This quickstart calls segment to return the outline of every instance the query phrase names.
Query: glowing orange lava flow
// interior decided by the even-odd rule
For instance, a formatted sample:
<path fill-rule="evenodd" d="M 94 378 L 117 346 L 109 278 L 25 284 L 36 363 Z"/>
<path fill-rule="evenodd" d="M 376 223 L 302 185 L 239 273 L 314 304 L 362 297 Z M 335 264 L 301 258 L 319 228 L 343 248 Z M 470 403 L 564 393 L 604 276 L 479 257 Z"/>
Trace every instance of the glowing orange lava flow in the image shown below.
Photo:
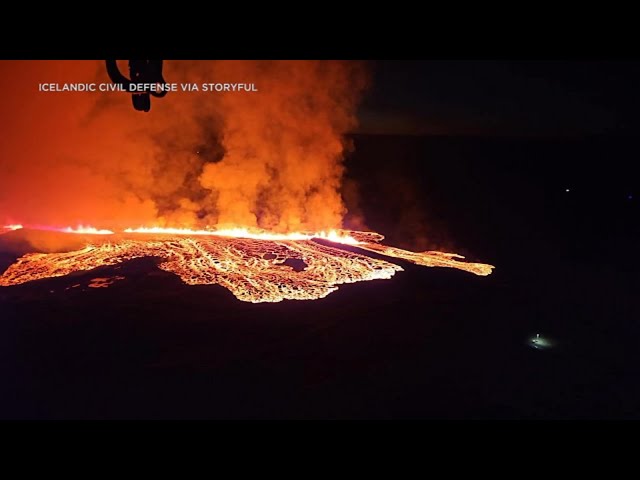
<path fill-rule="evenodd" d="M 111 230 L 99 229 L 89 226 L 83 226 L 81 225 L 76 228 L 68 227 L 64 229 L 58 230 L 67 233 L 86 234 L 90 234 L 109 235 L 115 233 Z"/>
<path fill-rule="evenodd" d="M 482 264 L 461 262 L 453 258 L 464 258 L 457 255 L 438 252 L 413 252 L 378 244 L 384 237 L 372 232 L 335 231 L 312 234 L 297 233 L 293 234 L 252 233 L 244 229 L 210 231 L 206 230 L 192 231 L 177 229 L 128 229 L 125 234 L 118 234 L 75 251 L 60 253 L 30 253 L 21 257 L 0 276 L 0 286 L 12 286 L 35 280 L 62 276 L 103 266 L 115 265 L 138 257 L 161 257 L 160 269 L 177 274 L 186 284 L 217 284 L 229 289 L 239 300 L 256 303 L 281 301 L 285 299 L 306 300 L 323 298 L 337 289 L 339 284 L 378 279 L 388 279 L 403 268 L 390 262 L 347 250 L 338 246 L 328 246 L 312 240 L 318 238 L 349 245 L 390 257 L 399 258 L 424 266 L 452 267 L 480 275 L 489 275 L 494 266 Z M 102 231 L 96 230 L 83 233 L 98 233 Z"/>
<path fill-rule="evenodd" d="M 356 239 L 345 233 L 334 230 L 311 233 L 296 232 L 292 233 L 282 234 L 266 232 L 253 232 L 245 228 L 220 229 L 216 230 L 196 230 L 176 228 L 167 228 L 153 227 L 149 228 L 141 227 L 136 229 L 129 228 L 123 231 L 127 233 L 162 234 L 183 235 L 203 235 L 227 237 L 256 239 L 257 240 L 310 240 L 313 238 L 320 238 L 338 243 L 355 245 L 361 243 Z"/>
<path fill-rule="evenodd" d="M 448 267 L 460 269 L 481 276 L 486 276 L 492 273 L 493 266 L 485 264 L 462 262 L 454 259 L 456 258 L 463 259 L 466 257 L 457 254 L 434 251 L 418 252 L 412 252 L 393 247 L 370 243 L 359 246 L 367 250 L 391 257 L 404 259 L 419 265 L 431 267 Z"/>
<path fill-rule="evenodd" d="M 24 227 L 20 224 L 11 224 L 9 225 L 4 225 L 2 228 L 9 231 L 13 231 L 18 230 L 23 228 Z"/>
<path fill-rule="evenodd" d="M 17 224 L 13 224 L 11 225 L 6 225 L 2 227 L 4 230 L 11 231 L 19 230 L 25 228 L 48 231 L 54 231 L 66 233 L 100 235 L 107 235 L 114 234 L 114 231 L 103 229 L 98 229 L 94 227 L 81 225 L 74 227 L 61 228 L 48 226 L 37 226 Z"/>

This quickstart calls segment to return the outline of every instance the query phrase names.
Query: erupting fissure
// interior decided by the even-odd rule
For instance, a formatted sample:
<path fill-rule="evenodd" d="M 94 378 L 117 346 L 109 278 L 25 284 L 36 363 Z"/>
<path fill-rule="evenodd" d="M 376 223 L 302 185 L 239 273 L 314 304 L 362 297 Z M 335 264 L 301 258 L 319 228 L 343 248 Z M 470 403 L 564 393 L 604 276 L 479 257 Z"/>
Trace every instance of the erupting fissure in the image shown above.
<path fill-rule="evenodd" d="M 388 279 L 403 268 L 388 261 L 370 257 L 364 253 L 370 251 L 389 257 L 403 259 L 419 265 L 457 268 L 478 275 L 489 275 L 494 266 L 458 261 L 459 255 L 437 252 L 412 252 L 379 244 L 384 237 L 374 232 L 339 231 L 281 234 L 252 231 L 243 228 L 226 230 L 195 230 L 168 228 L 138 228 L 91 242 L 81 249 L 69 252 L 53 253 L 30 253 L 21 257 L 0 276 L 0 286 L 10 286 L 41 279 L 62 276 L 99 267 L 114 265 L 136 258 L 147 257 L 161 257 L 160 269 L 177 274 L 186 284 L 218 284 L 230 290 L 238 299 L 249 302 L 278 302 L 285 299 L 308 300 L 323 298 L 337 289 L 340 284 L 379 279 Z M 112 232 L 83 226 L 82 233 L 90 235 Z M 305 266 L 301 269 L 295 269 L 285 263 L 289 259 L 301 261 Z M 350 245 L 366 251 L 361 253 L 346 250 L 338 244 Z M 333 242 L 335 247 L 312 241 L 319 238 Z M 58 231 L 78 233 L 78 229 L 60 229 Z"/>
<path fill-rule="evenodd" d="M 144 119 L 130 110 L 127 96 L 105 92 L 33 95 L 33 84 L 93 83 L 103 71 L 103 62 L 79 61 L 14 62 L 5 66 L 13 74 L 0 76 L 1 91 L 12 91 L 3 105 L 7 118 L 0 147 L 0 212 L 3 240 L 15 235 L 36 246 L 20 258 L 0 276 L 1 287 L 118 264 L 131 259 L 151 256 L 160 258 L 160 268 L 178 275 L 186 284 L 218 284 L 230 290 L 238 299 L 251 302 L 275 302 L 287 299 L 319 299 L 346 283 L 389 278 L 403 268 L 388 260 L 395 258 L 425 266 L 451 267 L 480 275 L 490 275 L 493 266 L 463 261 L 458 255 L 438 252 L 412 252 L 380 244 L 384 237 L 376 233 L 338 230 L 349 214 L 352 224 L 364 225 L 362 217 L 346 198 L 358 196 L 344 185 L 345 157 L 356 145 L 348 133 L 358 131 L 357 105 L 370 80 L 366 63 L 347 61 L 170 61 L 162 72 L 174 82 L 206 84 L 219 77 L 230 84 L 256 81 L 256 92 L 172 92 L 172 101 L 163 103 Z M 71 219 L 107 226 L 109 230 L 83 225 L 61 229 L 50 225 L 66 225 Z M 212 225 L 217 229 L 170 228 Z M 73 251 L 61 251 L 61 244 L 74 244 Z M 39 246 L 44 236 L 56 245 Z M 139 227 L 135 225 L 163 225 L 169 228 Z"/>

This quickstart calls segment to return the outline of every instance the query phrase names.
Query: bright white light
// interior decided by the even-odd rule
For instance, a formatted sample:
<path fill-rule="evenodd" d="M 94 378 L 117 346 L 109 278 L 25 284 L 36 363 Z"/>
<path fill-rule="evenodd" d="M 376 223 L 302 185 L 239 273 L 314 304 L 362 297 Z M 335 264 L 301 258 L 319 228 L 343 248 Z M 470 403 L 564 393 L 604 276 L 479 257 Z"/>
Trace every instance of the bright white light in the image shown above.
<path fill-rule="evenodd" d="M 6 225 L 2 227 L 4 229 L 13 231 L 18 230 L 23 228 L 24 227 L 20 224 L 12 224 L 10 225 Z"/>
<path fill-rule="evenodd" d="M 540 350 L 545 349 L 552 348 L 555 344 L 551 339 L 541 336 L 539 333 L 534 336 L 528 339 L 528 345 L 532 347 Z"/>

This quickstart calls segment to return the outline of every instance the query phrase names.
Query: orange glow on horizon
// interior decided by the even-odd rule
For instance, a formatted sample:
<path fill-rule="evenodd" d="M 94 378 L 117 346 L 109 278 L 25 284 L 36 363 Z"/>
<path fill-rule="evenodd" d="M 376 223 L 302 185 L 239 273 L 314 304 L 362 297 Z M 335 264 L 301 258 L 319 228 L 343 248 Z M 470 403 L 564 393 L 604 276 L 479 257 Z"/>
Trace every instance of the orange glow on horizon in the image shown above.
<path fill-rule="evenodd" d="M 66 233 L 83 234 L 107 235 L 114 234 L 114 232 L 110 230 L 102 229 L 98 229 L 94 227 L 81 225 L 75 228 L 71 227 L 66 227 L 65 229 L 59 230 Z"/>
<path fill-rule="evenodd" d="M 343 234 L 334 229 L 326 231 L 311 233 L 294 232 L 290 233 L 276 233 L 252 230 L 242 227 L 212 230 L 177 228 L 147 227 L 142 227 L 134 229 L 130 228 L 124 230 L 124 233 L 160 234 L 183 235 L 204 235 L 225 237 L 242 238 L 273 241 L 280 240 L 310 240 L 314 238 L 319 238 L 338 243 L 356 245 L 362 243 L 349 235 Z"/>
<path fill-rule="evenodd" d="M 317 232 L 303 232 L 277 233 L 239 227 L 210 230 L 211 229 L 197 229 L 166 227 L 139 227 L 123 229 L 120 233 L 172 235 L 201 236 L 200 235 L 277 241 L 275 240 L 309 240 L 318 238 L 338 243 L 356 245 L 366 243 L 335 229 L 324 230 Z M 27 228 L 38 230 L 56 231 L 66 233 L 93 235 L 111 235 L 117 233 L 108 229 L 100 229 L 87 225 L 80 225 L 76 227 L 59 228 L 46 226 L 27 226 Z M 3 226 L 7 230 L 15 230 L 25 228 L 20 224 Z"/>

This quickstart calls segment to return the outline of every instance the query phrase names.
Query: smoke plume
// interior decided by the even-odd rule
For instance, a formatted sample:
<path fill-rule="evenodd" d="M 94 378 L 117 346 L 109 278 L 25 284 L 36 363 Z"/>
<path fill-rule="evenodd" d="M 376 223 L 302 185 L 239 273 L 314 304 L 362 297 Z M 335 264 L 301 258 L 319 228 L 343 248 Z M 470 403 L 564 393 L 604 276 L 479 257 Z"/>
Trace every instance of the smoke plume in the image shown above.
<path fill-rule="evenodd" d="M 210 227 L 236 226 L 259 227 L 276 231 L 313 230 L 339 227 L 346 212 L 341 195 L 345 134 L 355 127 L 355 107 L 366 82 L 366 73 L 359 63 L 324 61 L 165 61 L 165 79 L 171 83 L 254 83 L 259 92 L 172 92 L 162 99 L 152 98 L 151 113 L 134 112 L 129 94 L 118 92 L 38 92 L 39 83 L 109 83 L 103 61 L 4 61 L 0 63 L 0 91 L 4 94 L 0 128 L 0 222 L 61 226 L 85 224 L 114 229 L 141 226 Z"/>

